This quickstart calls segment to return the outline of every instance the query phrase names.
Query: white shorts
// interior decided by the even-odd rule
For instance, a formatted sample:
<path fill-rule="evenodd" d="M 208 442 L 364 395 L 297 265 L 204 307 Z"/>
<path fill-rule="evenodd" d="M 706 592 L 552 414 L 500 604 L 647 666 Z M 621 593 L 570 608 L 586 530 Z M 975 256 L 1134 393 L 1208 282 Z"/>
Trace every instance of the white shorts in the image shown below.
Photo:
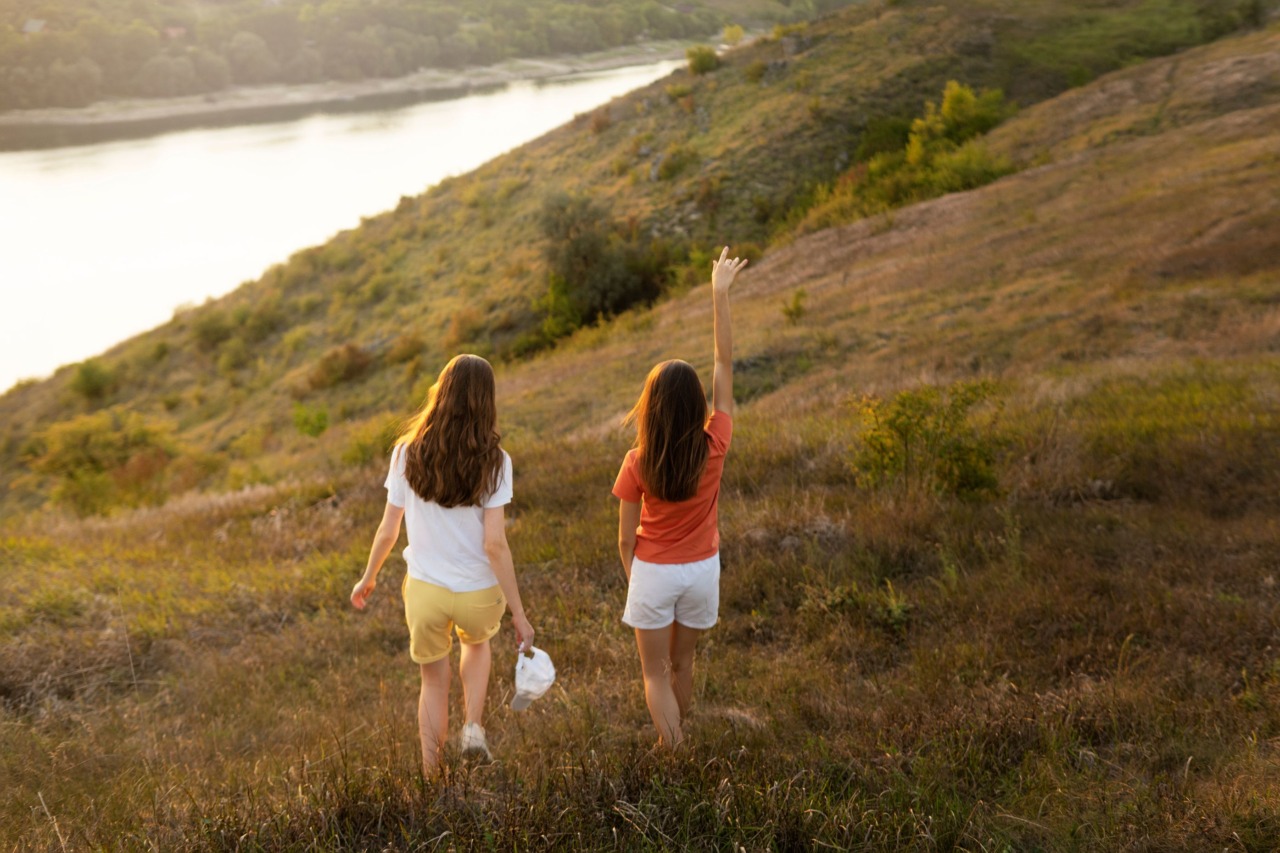
<path fill-rule="evenodd" d="M 693 629 L 709 629 L 718 619 L 720 561 L 718 553 L 697 562 L 674 564 L 653 564 L 637 558 L 633 560 L 626 604 L 622 618 L 623 624 L 640 629 L 656 629 L 669 627 L 674 621 Z"/>

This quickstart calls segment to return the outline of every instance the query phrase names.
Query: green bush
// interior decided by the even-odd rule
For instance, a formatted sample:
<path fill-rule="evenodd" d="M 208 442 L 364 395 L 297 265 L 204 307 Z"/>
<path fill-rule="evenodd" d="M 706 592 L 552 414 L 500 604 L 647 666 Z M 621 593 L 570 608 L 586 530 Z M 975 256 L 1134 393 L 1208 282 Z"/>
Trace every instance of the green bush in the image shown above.
<path fill-rule="evenodd" d="M 714 48 L 708 45 L 695 45 L 686 51 L 689 71 L 695 75 L 701 75 L 709 73 L 717 69 L 720 64 L 720 60 Z"/>
<path fill-rule="evenodd" d="M 220 349 L 217 365 L 218 372 L 225 376 L 231 376 L 248 365 L 250 361 L 250 351 L 244 340 L 238 337 L 233 337 L 224 343 Z"/>
<path fill-rule="evenodd" d="M 854 165 L 832 184 L 819 186 L 791 210 L 788 220 L 799 233 L 807 233 L 938 196 L 981 186 L 1014 171 L 1007 157 L 993 155 L 978 138 L 1001 122 L 1011 112 L 999 90 L 986 90 L 977 95 L 968 87 L 950 80 L 945 87 L 941 105 L 928 101 L 923 115 L 911 121 L 904 137 L 904 120 L 891 119 L 869 125 L 858 151 L 870 157 Z"/>
<path fill-rule="evenodd" d="M 690 147 L 686 145 L 675 143 L 668 147 L 664 152 L 658 167 L 657 176 L 662 181 L 672 180 L 690 166 L 696 163 L 698 159 L 696 152 Z"/>
<path fill-rule="evenodd" d="M 327 409 L 320 407 L 307 406 L 300 403 L 293 407 L 293 419 L 296 429 L 302 434 L 314 438 L 324 433 L 329 425 L 329 417 Z"/>
<path fill-rule="evenodd" d="M 285 316 L 278 299 L 273 299 L 265 302 L 252 311 L 247 312 L 239 324 L 242 328 L 245 339 L 249 342 L 255 343 L 263 340 L 285 325 Z"/>
<path fill-rule="evenodd" d="M 692 88 L 690 85 L 681 83 L 672 83 L 664 86 L 664 92 L 671 101 L 675 102 L 687 97 L 692 94 Z"/>
<path fill-rule="evenodd" d="M 88 359 L 78 365 L 71 381 L 71 387 L 73 391 L 92 403 L 102 400 L 112 389 L 115 383 L 115 377 L 113 372 L 96 359 Z"/>
<path fill-rule="evenodd" d="M 541 212 L 540 226 L 548 241 L 545 250 L 548 272 L 548 290 L 538 304 L 544 316 L 539 334 L 516 343 L 519 351 L 530 351 L 600 317 L 615 314 L 634 305 L 650 301 L 660 295 L 670 278 L 673 255 L 671 247 L 663 241 L 648 239 L 633 228 L 628 231 L 613 220 L 605 206 L 587 197 L 558 194 L 547 199 Z"/>
<path fill-rule="evenodd" d="M 218 345 L 230 338 L 233 333 L 233 327 L 224 313 L 216 310 L 203 310 L 195 320 L 192 329 L 196 344 L 202 350 L 207 352 L 216 349 Z"/>
<path fill-rule="evenodd" d="M 32 469 L 53 479 L 52 498 L 81 515 L 101 513 L 120 505 L 160 504 L 166 496 L 165 469 L 175 454 L 167 426 L 151 422 L 138 414 L 113 408 L 54 424 L 41 434 L 38 454 L 29 462 Z"/>
<path fill-rule="evenodd" d="M 759 84 L 764 77 L 768 69 L 768 65 L 762 60 L 755 60 L 746 66 L 744 70 L 744 75 L 748 81 Z"/>
<path fill-rule="evenodd" d="M 908 492 L 926 492 L 964 496 L 995 492 L 998 486 L 994 467 L 998 441 L 989 431 L 981 431 L 971 423 L 972 409 L 992 396 L 993 386 L 986 382 L 961 382 L 944 389 L 930 386 L 900 392 L 890 400 L 864 396 L 857 405 L 861 423 L 859 442 L 852 464 L 861 484 L 874 488 L 893 484 Z"/>

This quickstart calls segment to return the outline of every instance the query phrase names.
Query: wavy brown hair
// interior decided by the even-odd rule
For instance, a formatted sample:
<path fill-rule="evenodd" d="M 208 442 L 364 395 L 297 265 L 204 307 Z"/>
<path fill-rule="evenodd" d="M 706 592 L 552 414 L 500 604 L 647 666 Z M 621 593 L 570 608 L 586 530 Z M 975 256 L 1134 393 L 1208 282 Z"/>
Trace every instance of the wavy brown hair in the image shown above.
<path fill-rule="evenodd" d="M 639 473 L 646 489 L 661 500 L 674 502 L 686 500 L 694 496 L 706 464 L 709 450 L 705 432 L 707 409 L 705 392 L 694 368 L 682 360 L 668 360 L 657 365 L 649 372 L 640 398 L 625 420 L 635 422 L 637 427 L 636 447 Z"/>
<path fill-rule="evenodd" d="M 495 379 L 491 365 L 479 356 L 463 354 L 455 357 L 444 367 L 420 411 L 409 420 L 397 442 L 406 453 L 405 476 L 412 490 L 425 501 L 433 501 L 444 507 L 477 506 L 497 488 L 503 466 L 500 436 L 496 429 Z"/>

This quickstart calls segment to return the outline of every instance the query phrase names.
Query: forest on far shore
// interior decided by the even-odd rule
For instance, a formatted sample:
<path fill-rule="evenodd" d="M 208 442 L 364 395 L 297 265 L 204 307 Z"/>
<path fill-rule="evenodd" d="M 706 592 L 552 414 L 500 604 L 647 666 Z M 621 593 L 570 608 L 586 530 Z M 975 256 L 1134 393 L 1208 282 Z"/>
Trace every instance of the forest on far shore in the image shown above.
<path fill-rule="evenodd" d="M 57 0 L 0 0 L 0 110 L 85 106 L 109 97 L 168 97 L 213 93 L 233 85 L 292 84 L 399 77 L 423 69 L 489 65 L 505 59 L 598 51 L 647 40 L 709 37 L 727 25 L 744 22 L 764 24 L 802 20 L 847 4 L 849 0 L 693 0 L 670 7 L 651 0 L 605 0 L 589 3 L 554 0 L 486 0 L 464 3 L 457 0 L 332 0 L 316 3 L 299 0 L 256 0 L 252 2 L 199 2 L 195 0 L 135 0 L 127 4 Z"/>

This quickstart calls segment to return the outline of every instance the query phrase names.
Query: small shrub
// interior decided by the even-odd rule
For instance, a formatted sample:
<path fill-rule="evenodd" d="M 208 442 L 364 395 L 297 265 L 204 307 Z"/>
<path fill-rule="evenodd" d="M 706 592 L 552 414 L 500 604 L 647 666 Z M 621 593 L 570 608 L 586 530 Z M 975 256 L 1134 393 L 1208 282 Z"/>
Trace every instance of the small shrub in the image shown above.
<path fill-rule="evenodd" d="M 669 279 L 673 250 L 666 242 L 645 237 L 637 229 L 614 221 L 605 206 L 585 196 L 557 194 L 545 200 L 539 223 L 547 242 L 545 253 L 548 269 L 548 289 L 537 304 L 544 317 L 539 331 L 522 337 L 512 347 L 517 354 L 532 352 L 586 324 L 658 297 Z"/>
<path fill-rule="evenodd" d="M 741 42 L 745 35 L 745 30 L 741 25 L 735 24 L 725 25 L 723 30 L 722 39 L 724 43 L 730 46 L 735 46 Z"/>
<path fill-rule="evenodd" d="M 366 304 L 374 304 L 382 301 L 393 291 L 399 279 L 391 273 L 381 272 L 370 277 L 360 290 L 360 299 Z"/>
<path fill-rule="evenodd" d="M 244 340 L 238 337 L 233 337 L 224 344 L 221 348 L 217 364 L 218 372 L 226 376 L 232 375 L 249 364 L 250 358 L 250 352 Z"/>
<path fill-rule="evenodd" d="M 330 350 L 321 357 L 308 376 L 308 385 L 313 390 L 328 388 L 361 376 L 372 362 L 371 356 L 357 345 L 348 343 Z"/>
<path fill-rule="evenodd" d="M 327 409 L 318 406 L 314 407 L 298 403 L 293 407 L 293 422 L 299 433 L 314 438 L 319 436 L 325 432 L 329 425 L 329 417 Z"/>
<path fill-rule="evenodd" d="M 803 33 L 807 30 L 807 23 L 803 22 L 787 24 L 780 23 L 774 25 L 770 38 L 775 41 L 785 38 Z"/>
<path fill-rule="evenodd" d="M 988 382 L 960 382 L 945 389 L 929 386 L 900 392 L 890 400 L 864 396 L 858 405 L 862 426 L 853 467 L 863 485 L 873 487 L 896 484 L 908 492 L 926 491 L 961 496 L 995 491 L 998 485 L 994 468 L 997 447 L 995 438 L 976 429 L 970 422 L 971 409 L 992 396 L 993 388 Z"/>
<path fill-rule="evenodd" d="M 701 75 L 709 73 L 717 69 L 720 64 L 720 60 L 714 48 L 708 45 L 695 45 L 686 51 L 689 71 L 695 75 Z"/>
<path fill-rule="evenodd" d="M 233 330 L 232 326 L 225 314 L 215 310 L 204 310 L 193 324 L 192 330 L 195 341 L 199 349 L 208 352 L 214 350 L 223 342 L 232 336 Z"/>
<path fill-rule="evenodd" d="M 140 414 L 109 409 L 54 424 L 41 434 L 39 447 L 30 462 L 31 469 L 54 478 L 53 499 L 81 515 L 102 513 L 117 505 L 157 504 L 163 502 L 166 493 L 164 477 L 165 469 L 174 452 L 167 427 L 147 420 Z"/>
<path fill-rule="evenodd" d="M 311 329 L 306 326 L 297 326 L 288 330 L 283 337 L 281 344 L 282 349 L 286 355 L 293 355 L 299 351 L 304 347 L 311 335 Z"/>
<path fill-rule="evenodd" d="M 799 288 L 792 295 L 791 299 L 783 304 L 782 311 L 785 318 L 789 325 L 796 325 L 804 315 L 806 310 L 804 303 L 807 293 L 803 288 Z"/>
<path fill-rule="evenodd" d="M 744 75 L 749 82 L 758 84 L 762 81 L 768 69 L 768 65 L 763 60 L 755 60 L 746 66 L 744 70 Z"/>
<path fill-rule="evenodd" d="M 593 135 L 599 135 L 609 129 L 612 125 L 612 119 L 608 108 L 604 107 L 599 109 L 592 113 L 590 121 L 590 130 Z"/>
<path fill-rule="evenodd" d="M 663 181 L 670 180 L 676 177 L 688 167 L 697 161 L 697 153 L 687 145 L 679 144 L 673 144 L 666 149 L 658 166 L 657 175 L 658 179 Z"/>
<path fill-rule="evenodd" d="M 96 402 L 102 400 L 111 390 L 115 382 L 114 374 L 97 359 L 89 359 L 79 364 L 71 381 L 72 390 L 90 402 Z"/>
<path fill-rule="evenodd" d="M 673 83 L 664 87 L 664 92 L 670 101 L 677 102 L 691 95 L 693 90 L 689 84 Z"/>

